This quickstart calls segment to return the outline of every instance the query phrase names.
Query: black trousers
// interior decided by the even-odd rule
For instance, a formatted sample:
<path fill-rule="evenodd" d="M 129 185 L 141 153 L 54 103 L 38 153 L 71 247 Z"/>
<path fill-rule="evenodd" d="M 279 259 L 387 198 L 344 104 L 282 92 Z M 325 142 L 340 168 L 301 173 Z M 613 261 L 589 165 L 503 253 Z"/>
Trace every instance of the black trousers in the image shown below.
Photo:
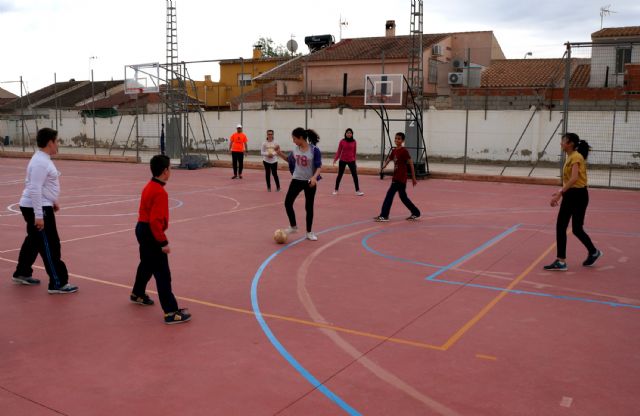
<path fill-rule="evenodd" d="M 348 166 L 355 185 L 355 191 L 358 192 L 359 190 L 359 183 L 357 173 L 356 161 L 349 162 L 345 162 L 341 160 L 339 162 L 339 167 L 335 185 L 335 190 L 338 190 L 343 175 L 347 166 Z"/>
<path fill-rule="evenodd" d="M 271 183 L 270 178 L 272 174 L 276 185 L 277 189 L 280 189 L 279 176 L 278 178 L 277 169 L 277 162 L 273 163 L 268 163 L 264 161 L 263 160 L 263 164 L 265 171 L 265 175 L 267 187 L 270 191 L 271 187 Z"/>
<path fill-rule="evenodd" d="M 587 249 L 589 254 L 593 254 L 597 251 L 590 238 L 584 230 L 583 226 L 589 199 L 587 188 L 570 188 L 563 196 L 558 214 L 556 226 L 557 257 L 561 259 L 566 259 L 566 254 L 567 236 L 566 232 L 570 219 L 572 223 L 572 232 L 582 243 Z"/>
<path fill-rule="evenodd" d="M 55 216 L 53 207 L 46 205 L 43 209 L 44 229 L 40 232 L 35 226 L 35 215 L 34 208 L 20 207 L 21 212 L 26 223 L 26 230 L 27 234 L 21 247 L 18 260 L 18 264 L 13 276 L 31 277 L 33 272 L 32 267 L 39 253 L 43 261 L 49 280 L 48 289 L 58 289 L 68 283 L 68 272 L 65 264 L 61 259 L 61 246 L 59 236 L 57 230 Z"/>
<path fill-rule="evenodd" d="M 420 211 L 412 202 L 408 197 L 406 192 L 406 188 L 407 184 L 399 182 L 393 181 L 392 182 L 384 200 L 381 211 L 380 216 L 388 218 L 395 194 L 398 193 L 400 199 L 403 203 L 410 211 L 412 215 L 419 216 L 421 215 Z"/>
<path fill-rule="evenodd" d="M 242 175 L 243 167 L 244 152 L 232 152 L 232 163 L 234 176 L 241 175 Z"/>
<path fill-rule="evenodd" d="M 285 198 L 285 207 L 289 222 L 292 227 L 297 225 L 295 214 L 293 207 L 295 200 L 300 193 L 300 192 L 304 191 L 305 197 L 306 223 L 306 228 L 307 232 L 311 232 L 313 223 L 314 209 L 314 202 L 317 186 L 313 187 L 310 186 L 308 181 L 302 180 L 292 179 Z"/>
<path fill-rule="evenodd" d="M 134 295 L 141 296 L 145 294 L 147 284 L 152 276 L 155 278 L 159 300 L 162 308 L 165 313 L 176 312 L 178 309 L 176 298 L 172 292 L 171 281 L 171 275 L 168 262 L 168 255 L 162 252 L 161 248 L 153 236 L 149 224 L 142 222 L 138 222 L 135 231 L 136 237 L 139 244 L 140 262 L 138 267 L 132 292 Z"/>

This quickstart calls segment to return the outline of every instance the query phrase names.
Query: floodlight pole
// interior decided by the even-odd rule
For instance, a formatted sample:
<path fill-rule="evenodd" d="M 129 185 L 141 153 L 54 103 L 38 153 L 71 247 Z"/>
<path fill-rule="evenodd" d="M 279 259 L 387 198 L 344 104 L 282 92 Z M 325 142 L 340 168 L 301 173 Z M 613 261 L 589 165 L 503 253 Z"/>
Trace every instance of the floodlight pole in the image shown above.
<path fill-rule="evenodd" d="M 244 102 L 244 98 L 243 94 L 244 88 L 244 61 L 243 57 L 240 57 L 241 68 L 240 85 L 240 112 L 241 110 L 240 118 L 240 124 L 244 126 L 243 120 Z"/>
<path fill-rule="evenodd" d="M 24 152 L 26 151 L 24 139 L 24 116 L 23 95 L 23 78 L 24 77 L 20 76 L 20 97 L 21 119 L 21 133 L 22 151 Z"/>
<path fill-rule="evenodd" d="M 92 102 L 93 134 L 93 139 L 94 155 L 97 154 L 96 143 L 96 124 L 95 103 L 94 78 L 94 72 L 92 68 L 91 70 L 91 84 L 92 98 Z"/>

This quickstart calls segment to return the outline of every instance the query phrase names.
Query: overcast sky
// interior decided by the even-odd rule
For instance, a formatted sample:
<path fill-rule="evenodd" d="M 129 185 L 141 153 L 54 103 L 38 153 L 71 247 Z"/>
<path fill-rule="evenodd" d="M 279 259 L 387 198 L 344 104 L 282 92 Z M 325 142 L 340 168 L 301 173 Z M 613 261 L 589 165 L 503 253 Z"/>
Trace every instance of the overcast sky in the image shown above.
<path fill-rule="evenodd" d="M 0 87 L 19 95 L 20 87 L 16 81 L 22 76 L 28 91 L 32 92 L 52 83 L 56 72 L 58 81 L 89 79 L 92 68 L 95 80 L 123 79 L 125 65 L 165 61 L 166 17 L 166 2 L 162 0 L 0 0 Z M 298 50 L 307 53 L 304 36 L 330 33 L 339 38 L 340 16 L 349 23 L 342 30 L 342 38 L 383 36 L 385 20 L 396 20 L 396 35 L 408 34 L 410 18 L 410 0 L 297 0 L 191 1 L 177 0 L 179 59 L 186 61 L 251 57 L 253 43 L 261 37 L 271 37 L 275 43 L 284 45 L 293 36 L 300 46 Z M 530 50 L 535 57 L 562 57 L 565 42 L 589 41 L 591 33 L 600 28 L 600 8 L 610 0 L 486 0 L 426 1 L 424 5 L 424 33 L 493 30 L 507 58 L 522 58 Z M 640 25 L 640 0 L 611 0 L 612 13 L 604 18 L 604 27 Z M 189 65 L 190 76 L 201 80 L 206 73 L 218 79 L 218 64 Z"/>

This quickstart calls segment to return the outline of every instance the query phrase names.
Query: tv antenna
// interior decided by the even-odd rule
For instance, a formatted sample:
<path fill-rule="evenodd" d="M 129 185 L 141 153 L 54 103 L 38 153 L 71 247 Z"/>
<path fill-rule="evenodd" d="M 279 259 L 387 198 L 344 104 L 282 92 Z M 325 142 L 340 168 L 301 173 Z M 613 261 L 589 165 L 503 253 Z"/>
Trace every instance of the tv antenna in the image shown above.
<path fill-rule="evenodd" d="M 348 23 L 345 18 L 344 20 L 340 14 L 339 23 L 339 41 L 343 40 L 342 39 L 342 28 L 348 26 Z"/>
<path fill-rule="evenodd" d="M 617 13 L 609 8 L 611 8 L 611 6 L 610 4 L 600 8 L 601 26 L 601 30 L 603 27 L 603 20 L 605 16 L 609 16 L 612 13 Z"/>
<path fill-rule="evenodd" d="M 289 51 L 294 55 L 298 48 L 298 44 L 294 39 L 295 36 L 292 33 L 289 41 L 287 41 L 286 46 Z"/>

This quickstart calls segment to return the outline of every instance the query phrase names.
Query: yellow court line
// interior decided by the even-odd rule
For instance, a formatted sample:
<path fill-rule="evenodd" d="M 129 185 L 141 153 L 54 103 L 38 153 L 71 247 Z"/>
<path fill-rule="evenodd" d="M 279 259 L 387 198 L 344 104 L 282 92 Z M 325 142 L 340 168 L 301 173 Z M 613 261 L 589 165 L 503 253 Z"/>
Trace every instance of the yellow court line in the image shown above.
<path fill-rule="evenodd" d="M 481 319 L 503 298 L 509 293 L 509 290 L 516 286 L 527 275 L 556 247 L 556 243 L 553 243 L 518 276 L 477 314 L 465 324 L 441 346 L 444 350 L 448 350 L 452 346 L 470 329 Z"/>
<path fill-rule="evenodd" d="M 475 354 L 476 358 L 488 360 L 493 361 L 497 361 L 497 357 L 493 356 L 491 356 L 483 354 Z"/>
<path fill-rule="evenodd" d="M 274 314 L 263 313 L 262 316 L 269 318 L 295 323 L 312 327 L 327 329 L 359 336 L 386 341 L 398 344 L 439 351 L 444 351 L 445 349 L 439 346 L 410 340 L 385 336 L 322 323 L 305 320 L 297 318 Z M 223 310 L 255 316 L 254 311 L 200 300 L 186 297 L 176 296 L 177 299 L 206 306 Z M 70 276 L 80 279 L 130 290 L 131 286 L 81 275 L 73 273 L 69 273 Z M 17 263 L 17 261 L 0 257 L 0 260 L 13 263 Z M 33 267 L 44 271 L 44 267 L 34 265 Z M 157 294 L 157 291 L 148 290 L 149 293 Z"/>

